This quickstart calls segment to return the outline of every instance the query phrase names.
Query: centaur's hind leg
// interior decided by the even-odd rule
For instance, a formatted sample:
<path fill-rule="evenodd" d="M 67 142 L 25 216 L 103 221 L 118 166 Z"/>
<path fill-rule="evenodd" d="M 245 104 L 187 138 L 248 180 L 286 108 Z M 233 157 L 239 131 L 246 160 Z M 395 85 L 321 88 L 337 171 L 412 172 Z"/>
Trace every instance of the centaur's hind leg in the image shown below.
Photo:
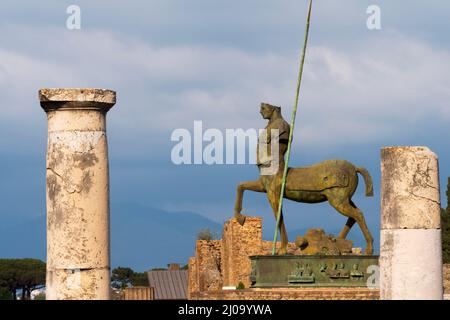
<path fill-rule="evenodd" d="M 245 190 L 248 190 L 258 192 L 265 192 L 265 190 L 260 180 L 256 180 L 254 181 L 248 181 L 239 183 L 238 187 L 237 188 L 237 195 L 235 205 L 234 216 L 238 222 L 242 225 L 244 224 L 246 216 L 241 214 L 242 206 L 243 194 Z"/>
<path fill-rule="evenodd" d="M 338 236 L 338 239 L 345 239 L 349 232 L 352 227 L 356 221 L 354 218 L 349 217 L 345 225 L 342 230 Z"/>
<path fill-rule="evenodd" d="M 366 245 L 365 254 L 369 255 L 373 254 L 373 239 L 367 226 L 364 218 L 363 214 L 360 209 L 356 207 L 352 201 L 348 199 L 343 200 L 330 197 L 328 199 L 330 204 L 338 211 L 345 216 L 349 218 L 346 225 L 339 236 L 340 237 L 345 238 L 345 237 L 356 220 L 362 231 L 366 241 Z"/>
<path fill-rule="evenodd" d="M 283 213 L 282 210 L 280 214 L 279 229 L 281 242 L 281 246 L 277 252 L 278 255 L 283 255 L 287 254 L 287 251 L 288 239 L 283 217 Z M 275 219 L 277 219 L 277 216 L 280 199 L 280 192 L 268 192 L 267 196 L 274 213 Z"/>

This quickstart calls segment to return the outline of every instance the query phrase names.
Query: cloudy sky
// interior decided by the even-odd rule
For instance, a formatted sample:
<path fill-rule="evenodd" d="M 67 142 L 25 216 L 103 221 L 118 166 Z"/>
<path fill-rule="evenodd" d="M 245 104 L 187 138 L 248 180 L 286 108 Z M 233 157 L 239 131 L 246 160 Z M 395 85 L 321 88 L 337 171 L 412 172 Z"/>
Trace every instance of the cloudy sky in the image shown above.
<path fill-rule="evenodd" d="M 44 87 L 96 87 L 117 90 L 118 104 L 108 113 L 108 134 L 110 149 L 111 196 L 113 202 L 138 203 L 173 211 L 194 211 L 221 223 L 232 216 L 236 185 L 240 181 L 257 178 L 257 169 L 251 165 L 195 165 L 175 166 L 170 159 L 171 149 L 176 144 L 170 141 L 171 132 L 179 127 L 193 131 L 194 120 L 202 120 L 204 128 L 260 128 L 266 125 L 258 113 L 260 101 L 282 105 L 284 117 L 289 120 L 294 100 L 299 54 L 303 38 L 307 1 L 276 0 L 214 1 L 209 0 L 93 1 L 35 1 L 3 0 L 0 15 L 0 178 L 1 215 L 5 221 L 19 222 L 45 213 L 45 176 L 46 116 L 39 106 L 37 91 Z M 426 145 L 439 155 L 442 190 L 450 173 L 449 129 L 450 125 L 450 3 L 442 0 L 413 1 L 315 0 L 291 165 L 300 166 L 331 158 L 344 159 L 369 169 L 374 179 L 376 196 L 366 199 L 361 186 L 354 199 L 365 213 L 369 227 L 378 239 L 379 205 L 380 148 L 392 145 Z M 327 205 L 306 205 L 287 202 L 285 211 L 288 228 L 322 227 L 339 230 L 346 220 Z M 273 229 L 273 218 L 264 195 L 247 193 L 244 202 L 244 214 L 263 216 L 266 229 Z M 67 6 L 75 4 L 81 8 L 81 30 L 70 30 L 66 28 Z M 366 25 L 368 5 L 378 5 L 381 10 L 381 30 L 369 30 Z"/>

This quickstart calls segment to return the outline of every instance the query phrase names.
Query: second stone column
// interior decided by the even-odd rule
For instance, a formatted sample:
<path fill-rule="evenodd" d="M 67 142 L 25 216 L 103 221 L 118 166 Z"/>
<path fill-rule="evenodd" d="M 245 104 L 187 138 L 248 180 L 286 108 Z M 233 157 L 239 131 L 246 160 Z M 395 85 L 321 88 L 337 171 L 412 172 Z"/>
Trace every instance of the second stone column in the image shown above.
<path fill-rule="evenodd" d="M 382 178 L 381 195 L 381 227 L 380 250 L 380 289 L 381 299 L 443 299 L 442 268 L 442 254 L 440 212 L 439 173 L 437 156 L 426 147 L 388 147 L 382 149 L 381 156 L 382 160 L 381 167 Z"/>

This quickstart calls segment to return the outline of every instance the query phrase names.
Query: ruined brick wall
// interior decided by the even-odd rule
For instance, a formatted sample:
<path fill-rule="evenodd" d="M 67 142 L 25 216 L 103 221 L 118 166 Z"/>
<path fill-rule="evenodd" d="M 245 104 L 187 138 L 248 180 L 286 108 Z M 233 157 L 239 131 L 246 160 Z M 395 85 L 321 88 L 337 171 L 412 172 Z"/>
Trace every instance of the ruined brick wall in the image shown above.
<path fill-rule="evenodd" d="M 198 287 L 198 290 L 203 291 L 222 290 L 221 258 L 221 254 L 222 240 L 198 240 L 196 244 L 195 273 L 197 284 L 191 286 L 194 288 Z"/>
<path fill-rule="evenodd" d="M 242 227 L 232 218 L 224 224 L 222 240 L 214 240 L 210 241 L 200 240 L 196 242 L 196 256 L 189 259 L 189 273 L 188 300 L 202 300 L 206 299 L 217 300 L 277 300 L 281 299 L 290 300 L 313 300 L 334 299 L 338 300 L 355 299 L 361 300 L 372 299 L 379 299 L 379 290 L 363 288 L 292 288 L 266 289 L 222 290 L 223 286 L 232 287 L 238 286 L 239 282 L 243 283 L 246 289 L 250 287 L 251 262 L 248 256 L 272 254 L 272 241 L 262 241 L 262 219 L 255 217 L 247 217 L 246 223 Z M 289 243 L 288 252 L 294 254 L 298 249 L 294 243 Z"/>
<path fill-rule="evenodd" d="M 188 290 L 189 294 L 200 291 L 209 291 L 220 290 L 224 286 L 237 286 L 241 281 L 247 289 L 250 285 L 249 275 L 251 271 L 251 262 L 248 256 L 271 254 L 272 248 L 272 242 L 268 241 L 262 241 L 262 219 L 258 217 L 247 217 L 245 224 L 242 227 L 235 219 L 231 219 L 224 224 L 222 240 L 214 240 L 210 241 L 202 240 L 198 240 L 196 244 L 196 256 L 189 259 L 189 286 Z M 289 243 L 288 251 L 293 254 L 296 248 L 294 243 Z"/>
<path fill-rule="evenodd" d="M 222 239 L 221 264 L 223 280 L 223 286 L 237 286 L 241 281 L 247 289 L 250 285 L 249 275 L 251 272 L 251 263 L 249 256 L 262 254 L 262 219 L 258 217 L 247 217 L 245 224 L 242 227 L 235 219 L 231 219 L 224 224 Z"/>
<path fill-rule="evenodd" d="M 234 290 L 207 292 L 197 292 L 192 295 L 192 300 L 379 300 L 380 294 L 379 290 L 364 288 L 292 288 L 279 289 L 273 288 L 271 289 L 256 289 Z"/>

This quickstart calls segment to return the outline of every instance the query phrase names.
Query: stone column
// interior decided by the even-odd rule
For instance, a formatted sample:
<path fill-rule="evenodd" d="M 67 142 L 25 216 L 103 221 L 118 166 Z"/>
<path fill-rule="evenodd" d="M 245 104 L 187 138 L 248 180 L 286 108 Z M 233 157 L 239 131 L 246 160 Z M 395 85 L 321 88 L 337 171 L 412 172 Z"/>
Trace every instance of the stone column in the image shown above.
<path fill-rule="evenodd" d="M 443 299 L 442 260 L 440 218 L 440 202 L 438 160 L 437 156 L 426 147 L 388 147 L 381 150 L 381 222 L 380 273 L 381 299 Z"/>
<path fill-rule="evenodd" d="M 48 139 L 46 176 L 47 226 L 47 256 L 46 299 L 110 299 L 110 293 L 109 176 L 106 130 L 106 113 L 115 103 L 117 94 L 113 91 L 98 89 L 41 89 L 39 93 L 40 102 L 48 117 Z"/>

